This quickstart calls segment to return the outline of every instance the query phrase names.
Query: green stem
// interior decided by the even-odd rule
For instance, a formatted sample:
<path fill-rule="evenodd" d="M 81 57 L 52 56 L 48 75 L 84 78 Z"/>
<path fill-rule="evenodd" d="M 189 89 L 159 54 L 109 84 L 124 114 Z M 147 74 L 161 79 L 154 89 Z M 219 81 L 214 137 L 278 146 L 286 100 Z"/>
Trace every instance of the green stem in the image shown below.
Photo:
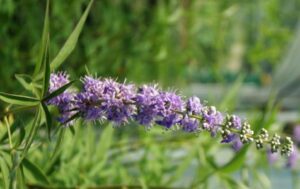
<path fill-rule="evenodd" d="M 10 149 L 13 149 L 12 139 L 11 136 L 11 132 L 9 123 L 6 116 L 4 118 L 6 127 L 7 129 L 9 141 Z"/>

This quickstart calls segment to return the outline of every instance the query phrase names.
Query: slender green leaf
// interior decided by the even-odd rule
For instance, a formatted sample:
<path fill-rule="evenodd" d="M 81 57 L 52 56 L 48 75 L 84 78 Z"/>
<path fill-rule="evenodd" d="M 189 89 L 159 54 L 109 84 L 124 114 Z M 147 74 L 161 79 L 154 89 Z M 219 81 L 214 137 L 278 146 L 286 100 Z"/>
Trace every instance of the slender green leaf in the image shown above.
<path fill-rule="evenodd" d="M 21 158 L 20 162 L 22 162 L 22 161 L 25 157 L 30 147 L 37 132 L 38 128 L 40 124 L 41 118 L 41 112 L 40 108 L 38 108 L 34 119 L 31 125 L 31 129 L 29 133 L 29 137 L 28 135 L 27 138 L 25 146 L 23 152 L 22 150 Z"/>
<path fill-rule="evenodd" d="M 26 96 L 11 94 L 0 92 L 0 100 L 1 100 L 7 103 L 15 105 L 30 106 L 34 106 L 39 104 L 39 100 L 35 98 Z"/>
<path fill-rule="evenodd" d="M 68 88 L 76 81 L 74 80 L 70 82 L 61 87 L 50 94 L 43 99 L 44 102 L 49 100 L 53 98 L 54 97 L 55 97 L 62 93 Z"/>
<path fill-rule="evenodd" d="M 19 147 L 22 143 L 25 138 L 26 132 L 24 128 L 25 127 L 20 127 L 19 130 L 19 135 L 17 140 L 16 141 L 14 147 L 15 145 L 15 148 Z"/>
<path fill-rule="evenodd" d="M 87 65 L 85 65 L 85 70 L 87 75 L 91 75 L 91 73 Z"/>
<path fill-rule="evenodd" d="M 91 177 L 92 176 L 98 173 L 99 173 L 106 163 L 107 159 L 107 151 L 108 151 L 113 139 L 113 128 L 111 125 L 107 125 L 103 132 L 102 131 L 101 137 L 99 141 L 99 149 L 98 147 L 97 152 L 98 158 L 96 159 L 99 159 L 99 163 L 95 166 L 93 168 L 90 172 Z"/>
<path fill-rule="evenodd" d="M 86 9 L 75 28 L 65 43 L 57 55 L 54 59 L 51 64 L 51 70 L 54 70 L 58 68 L 65 60 L 71 53 L 74 49 L 77 43 L 78 39 L 83 27 L 89 12 L 93 2 L 93 0 L 91 0 Z"/>
<path fill-rule="evenodd" d="M 28 91 L 32 91 L 32 86 L 31 84 L 32 80 L 31 76 L 24 74 L 15 74 L 15 77 L 17 80 L 24 88 L 25 89 Z"/>
<path fill-rule="evenodd" d="M 250 188 L 241 182 L 237 180 L 226 174 L 224 175 L 222 175 L 221 178 L 225 180 L 229 185 L 229 186 L 225 188 L 235 188 L 244 189 L 248 189 Z"/>
<path fill-rule="evenodd" d="M 189 151 L 188 155 L 184 158 L 180 164 L 176 169 L 176 172 L 173 174 L 172 175 L 170 179 L 169 179 L 167 183 L 169 184 L 172 183 L 180 178 L 184 173 L 187 169 L 190 164 L 191 166 L 191 162 L 195 156 L 195 152 L 197 152 L 193 150 L 195 149 L 196 151 L 195 147 L 194 149 L 189 149 L 192 151 Z"/>
<path fill-rule="evenodd" d="M 27 187 L 26 188 L 25 178 L 23 170 L 23 166 L 21 164 L 20 166 L 16 172 L 17 185 L 16 185 L 18 189 L 26 189 Z"/>
<path fill-rule="evenodd" d="M 47 0 L 45 15 L 44 22 L 42 37 L 41 42 L 41 47 L 38 61 L 35 67 L 34 73 L 34 77 L 39 73 L 44 59 L 45 53 L 46 55 L 45 50 L 46 52 L 49 36 L 49 0 Z"/>
<path fill-rule="evenodd" d="M 13 123 L 10 127 L 12 135 L 18 128 L 23 127 L 23 125 L 17 121 L 16 121 L 14 122 Z M 0 143 L 4 143 L 2 142 L 6 140 L 7 138 L 8 140 L 8 132 L 6 129 L 6 131 L 0 138 Z"/>
<path fill-rule="evenodd" d="M 72 127 L 68 127 L 70 131 L 73 136 L 75 135 L 75 130 L 73 126 Z"/>
<path fill-rule="evenodd" d="M 49 181 L 47 177 L 43 171 L 36 165 L 30 161 L 26 158 L 24 158 L 22 164 L 30 173 L 36 180 L 37 181 L 42 184 L 49 184 Z"/>
<path fill-rule="evenodd" d="M 43 84 L 42 97 L 46 96 L 45 95 L 48 91 L 49 86 L 50 82 L 50 66 L 49 49 L 49 36 L 48 34 L 47 47 L 46 45 L 45 55 L 44 64 L 44 68 L 43 73 L 44 71 Z"/>
<path fill-rule="evenodd" d="M 42 107 L 45 117 L 46 127 L 47 125 L 48 137 L 50 141 L 51 138 L 51 134 L 52 124 L 52 120 L 51 115 L 47 106 L 45 103 L 42 103 Z"/>
<path fill-rule="evenodd" d="M 58 161 L 60 156 L 59 156 L 61 152 L 62 147 L 61 143 L 64 137 L 66 129 L 61 127 L 60 129 L 59 127 L 59 135 L 57 139 L 53 154 L 52 155 L 46 166 L 46 174 L 48 175 L 52 173 L 54 169 L 54 167 Z"/>
<path fill-rule="evenodd" d="M 9 185 L 10 185 L 9 182 L 10 184 L 9 171 L 10 173 L 9 168 L 6 162 L 3 157 L 0 157 L 0 165 L 2 177 L 4 186 L 5 189 L 9 189 L 10 188 Z"/>
<path fill-rule="evenodd" d="M 245 75 L 240 75 L 236 80 L 230 89 L 229 89 L 227 94 L 226 95 L 219 108 L 222 110 L 228 110 L 228 108 L 229 108 L 233 109 L 236 101 L 236 97 L 238 93 L 238 91 L 242 85 L 243 84 L 244 76 Z"/>
<path fill-rule="evenodd" d="M 260 183 L 261 186 L 260 187 L 267 189 L 267 188 L 271 188 L 271 183 L 268 177 L 262 172 L 256 169 L 253 169 L 254 176 L 256 183 Z"/>
<path fill-rule="evenodd" d="M 240 169 L 243 164 L 245 160 L 246 154 L 249 147 L 249 145 L 246 145 L 238 152 L 237 153 L 228 163 L 221 167 L 217 170 L 223 173 L 231 173 L 239 169 Z"/>

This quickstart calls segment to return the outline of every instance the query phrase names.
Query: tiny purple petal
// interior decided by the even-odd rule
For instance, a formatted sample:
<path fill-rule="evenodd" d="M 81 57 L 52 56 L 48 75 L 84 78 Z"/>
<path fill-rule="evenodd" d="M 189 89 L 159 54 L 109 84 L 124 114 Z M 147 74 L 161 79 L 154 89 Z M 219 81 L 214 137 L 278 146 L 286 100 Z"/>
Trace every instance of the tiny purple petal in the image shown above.
<path fill-rule="evenodd" d="M 297 163 L 299 156 L 297 148 L 297 146 L 294 146 L 294 150 L 293 151 L 288 158 L 286 166 L 291 169 L 292 169 L 296 168 L 297 164 Z"/>
<path fill-rule="evenodd" d="M 268 148 L 267 153 L 267 158 L 270 165 L 273 165 L 278 159 L 278 154 L 276 153 L 272 153 L 270 148 L 269 150 Z"/>
<path fill-rule="evenodd" d="M 298 125 L 294 127 L 293 132 L 293 138 L 295 142 L 300 143 L 300 125 Z"/>
<path fill-rule="evenodd" d="M 225 138 L 222 139 L 221 143 L 230 143 L 234 141 L 237 137 L 236 138 L 236 134 L 232 134 L 234 133 L 230 134 Z"/>
<path fill-rule="evenodd" d="M 243 144 L 240 139 L 240 138 L 236 136 L 237 137 L 233 140 L 232 144 L 232 148 L 235 149 L 233 150 L 237 152 L 238 151 L 242 148 Z"/>

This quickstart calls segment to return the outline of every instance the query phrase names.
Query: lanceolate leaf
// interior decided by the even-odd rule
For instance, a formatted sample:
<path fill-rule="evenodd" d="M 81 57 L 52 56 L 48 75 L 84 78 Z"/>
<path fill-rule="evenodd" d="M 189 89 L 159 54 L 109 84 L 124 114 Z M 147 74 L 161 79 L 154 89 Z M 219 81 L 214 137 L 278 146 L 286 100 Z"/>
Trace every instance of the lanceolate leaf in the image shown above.
<path fill-rule="evenodd" d="M 94 176 L 100 172 L 105 165 L 107 161 L 107 152 L 109 149 L 113 140 L 113 133 L 114 131 L 112 126 L 111 125 L 107 125 L 105 129 L 103 131 L 101 135 L 101 137 L 99 141 L 99 148 L 96 155 L 99 156 L 96 158 L 100 160 L 98 164 L 93 167 L 89 173 L 92 176 Z"/>
<path fill-rule="evenodd" d="M 60 88 L 56 90 L 44 98 L 43 101 L 47 101 L 53 98 L 54 97 L 55 97 L 62 93 L 74 83 L 75 82 L 74 80 L 66 84 Z"/>
<path fill-rule="evenodd" d="M 0 165 L 3 182 L 3 185 L 5 189 L 9 189 L 10 188 L 9 185 L 10 181 L 9 180 L 9 168 L 6 162 L 3 157 L 0 156 Z"/>
<path fill-rule="evenodd" d="M 58 68 L 65 60 L 71 53 L 74 49 L 77 43 L 78 39 L 83 27 L 93 2 L 93 0 L 91 0 L 82 16 L 79 21 L 75 28 L 63 46 L 57 55 L 51 63 L 51 69 L 52 71 Z"/>
<path fill-rule="evenodd" d="M 38 61 L 35 67 L 34 73 L 34 77 L 40 72 L 40 68 L 41 69 L 45 54 L 46 54 L 45 52 L 47 48 L 47 46 L 49 35 L 49 0 L 47 0 L 46 10 L 45 14 L 44 23 L 43 31 L 41 43 L 41 47 Z"/>
<path fill-rule="evenodd" d="M 45 51 L 44 64 L 44 68 L 43 73 L 44 71 L 43 83 L 42 98 L 44 97 L 48 90 L 50 79 L 50 67 L 49 50 L 49 36 L 48 34 L 47 43 L 46 49 Z"/>
<path fill-rule="evenodd" d="M 22 164 L 30 173 L 35 179 L 37 181 L 42 184 L 49 184 L 49 183 L 48 179 L 43 171 L 36 165 L 30 161 L 26 158 L 24 158 Z"/>
<path fill-rule="evenodd" d="M 245 145 L 228 163 L 223 166 L 224 167 L 219 168 L 219 171 L 223 173 L 231 173 L 239 169 L 243 164 L 245 160 L 247 151 L 249 147 L 249 145 Z"/>
<path fill-rule="evenodd" d="M 48 137 L 50 141 L 51 138 L 51 134 L 52 120 L 51 115 L 47 106 L 45 103 L 42 103 L 42 106 L 45 117 L 46 127 L 47 125 Z"/>
<path fill-rule="evenodd" d="M 14 105 L 30 106 L 34 106 L 39 104 L 39 100 L 38 99 L 26 96 L 11 94 L 0 92 L 0 100 L 1 100 L 7 103 Z"/>
<path fill-rule="evenodd" d="M 26 186 L 24 173 L 22 164 L 16 171 L 16 177 L 17 181 L 16 184 L 16 188 L 20 189 L 24 189 L 28 188 Z"/>
<path fill-rule="evenodd" d="M 47 175 L 51 174 L 56 163 L 58 161 L 61 150 L 62 145 L 61 144 L 62 140 L 63 140 L 66 129 L 64 128 L 59 128 L 59 133 L 54 150 L 54 151 L 46 166 L 46 173 Z"/>
<path fill-rule="evenodd" d="M 29 136 L 27 136 L 26 141 L 26 143 L 23 151 L 22 151 L 20 163 L 21 161 L 22 163 L 23 157 L 24 159 L 30 147 L 37 132 L 38 128 L 40 124 L 41 118 L 41 112 L 40 108 L 38 108 L 34 119 L 31 125 L 31 129 L 29 133 Z"/>
<path fill-rule="evenodd" d="M 16 78 L 19 82 L 26 90 L 31 91 L 32 91 L 32 86 L 31 84 L 32 80 L 31 76 L 24 74 L 16 74 L 15 76 Z"/>

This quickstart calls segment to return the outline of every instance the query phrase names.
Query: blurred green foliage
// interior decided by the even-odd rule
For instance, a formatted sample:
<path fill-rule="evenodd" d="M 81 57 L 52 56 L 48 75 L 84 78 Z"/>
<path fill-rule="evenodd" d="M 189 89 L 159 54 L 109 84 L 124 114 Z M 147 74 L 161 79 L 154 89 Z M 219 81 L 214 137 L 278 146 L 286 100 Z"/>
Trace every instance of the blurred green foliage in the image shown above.
<path fill-rule="evenodd" d="M 273 70 L 274 66 L 279 63 L 285 48 L 292 39 L 300 6 L 300 0 L 281 1 L 277 0 L 226 1 L 210 0 L 171 0 L 167 1 L 149 0 L 101 0 L 94 3 L 75 50 L 63 65 L 61 70 L 66 70 L 75 77 L 85 73 L 85 65 L 93 73 L 103 76 L 110 76 L 137 82 L 157 81 L 165 85 L 178 85 L 190 82 L 219 82 L 230 81 L 241 72 L 245 72 L 247 80 L 263 83 L 262 78 Z M 229 145 L 219 144 L 220 138 L 212 138 L 206 133 L 201 133 L 201 137 L 177 132 L 167 132 L 158 127 L 146 132 L 143 127 L 130 123 L 128 127 L 113 128 L 105 123 L 90 124 L 79 120 L 74 127 L 64 128 L 53 120 L 55 114 L 53 109 L 48 110 L 42 99 L 47 88 L 44 81 L 49 80 L 50 63 L 46 57 L 42 67 L 42 86 L 38 87 L 37 100 L 12 96 L 12 100 L 6 102 L 17 105 L 29 105 L 42 103 L 37 109 L 35 118 L 30 121 L 33 112 L 29 111 L 22 115 L 10 113 L 0 123 L 0 151 L 1 187 L 7 187 L 7 183 L 26 183 L 28 188 L 67 187 L 85 187 L 92 186 L 122 188 L 128 185 L 138 188 L 173 186 L 192 188 L 272 188 L 271 184 L 265 173 L 268 166 L 265 152 L 254 153 L 254 147 L 246 146 L 236 154 Z M 0 53 L 1 91 L 17 93 L 19 86 L 13 82 L 15 73 L 31 73 L 39 58 L 40 42 L 43 25 L 45 2 L 36 0 L 17 1 L 9 0 L 0 0 Z M 51 61 L 55 57 L 74 28 L 86 7 L 88 2 L 83 0 L 73 1 L 52 0 L 50 12 L 50 29 L 51 33 L 50 56 Z M 247 112 L 249 120 L 254 125 L 255 129 L 268 128 L 272 130 L 283 130 L 273 127 L 279 109 L 270 102 L 263 111 L 255 110 Z M 221 101 L 220 109 L 234 110 L 236 97 L 244 77 L 240 77 Z M 45 47 L 43 54 L 48 52 Z"/>
<path fill-rule="evenodd" d="M 137 82 L 148 82 L 157 81 L 165 85 L 184 84 L 188 82 L 217 82 L 230 81 L 235 78 L 238 72 L 247 72 L 246 81 L 253 81 L 259 84 L 263 82 L 264 76 L 272 71 L 274 66 L 279 63 L 286 47 L 292 39 L 293 34 L 299 14 L 300 0 L 283 1 L 279 0 L 244 0 L 240 1 L 194 0 L 174 0 L 170 1 L 146 0 L 101 0 L 94 3 L 83 32 L 76 48 L 62 70 L 67 70 L 77 77 L 85 72 L 85 64 L 93 72 L 101 76 L 110 76 Z M 0 52 L 1 78 L 0 83 L 1 91 L 12 91 L 16 86 L 13 81 L 15 73 L 30 73 L 36 61 L 42 28 L 45 1 L 31 0 L 22 1 L 10 0 L 0 0 Z M 51 59 L 55 56 L 74 27 L 87 4 L 87 0 L 67 1 L 52 0 L 50 12 L 51 45 L 50 54 Z"/>

